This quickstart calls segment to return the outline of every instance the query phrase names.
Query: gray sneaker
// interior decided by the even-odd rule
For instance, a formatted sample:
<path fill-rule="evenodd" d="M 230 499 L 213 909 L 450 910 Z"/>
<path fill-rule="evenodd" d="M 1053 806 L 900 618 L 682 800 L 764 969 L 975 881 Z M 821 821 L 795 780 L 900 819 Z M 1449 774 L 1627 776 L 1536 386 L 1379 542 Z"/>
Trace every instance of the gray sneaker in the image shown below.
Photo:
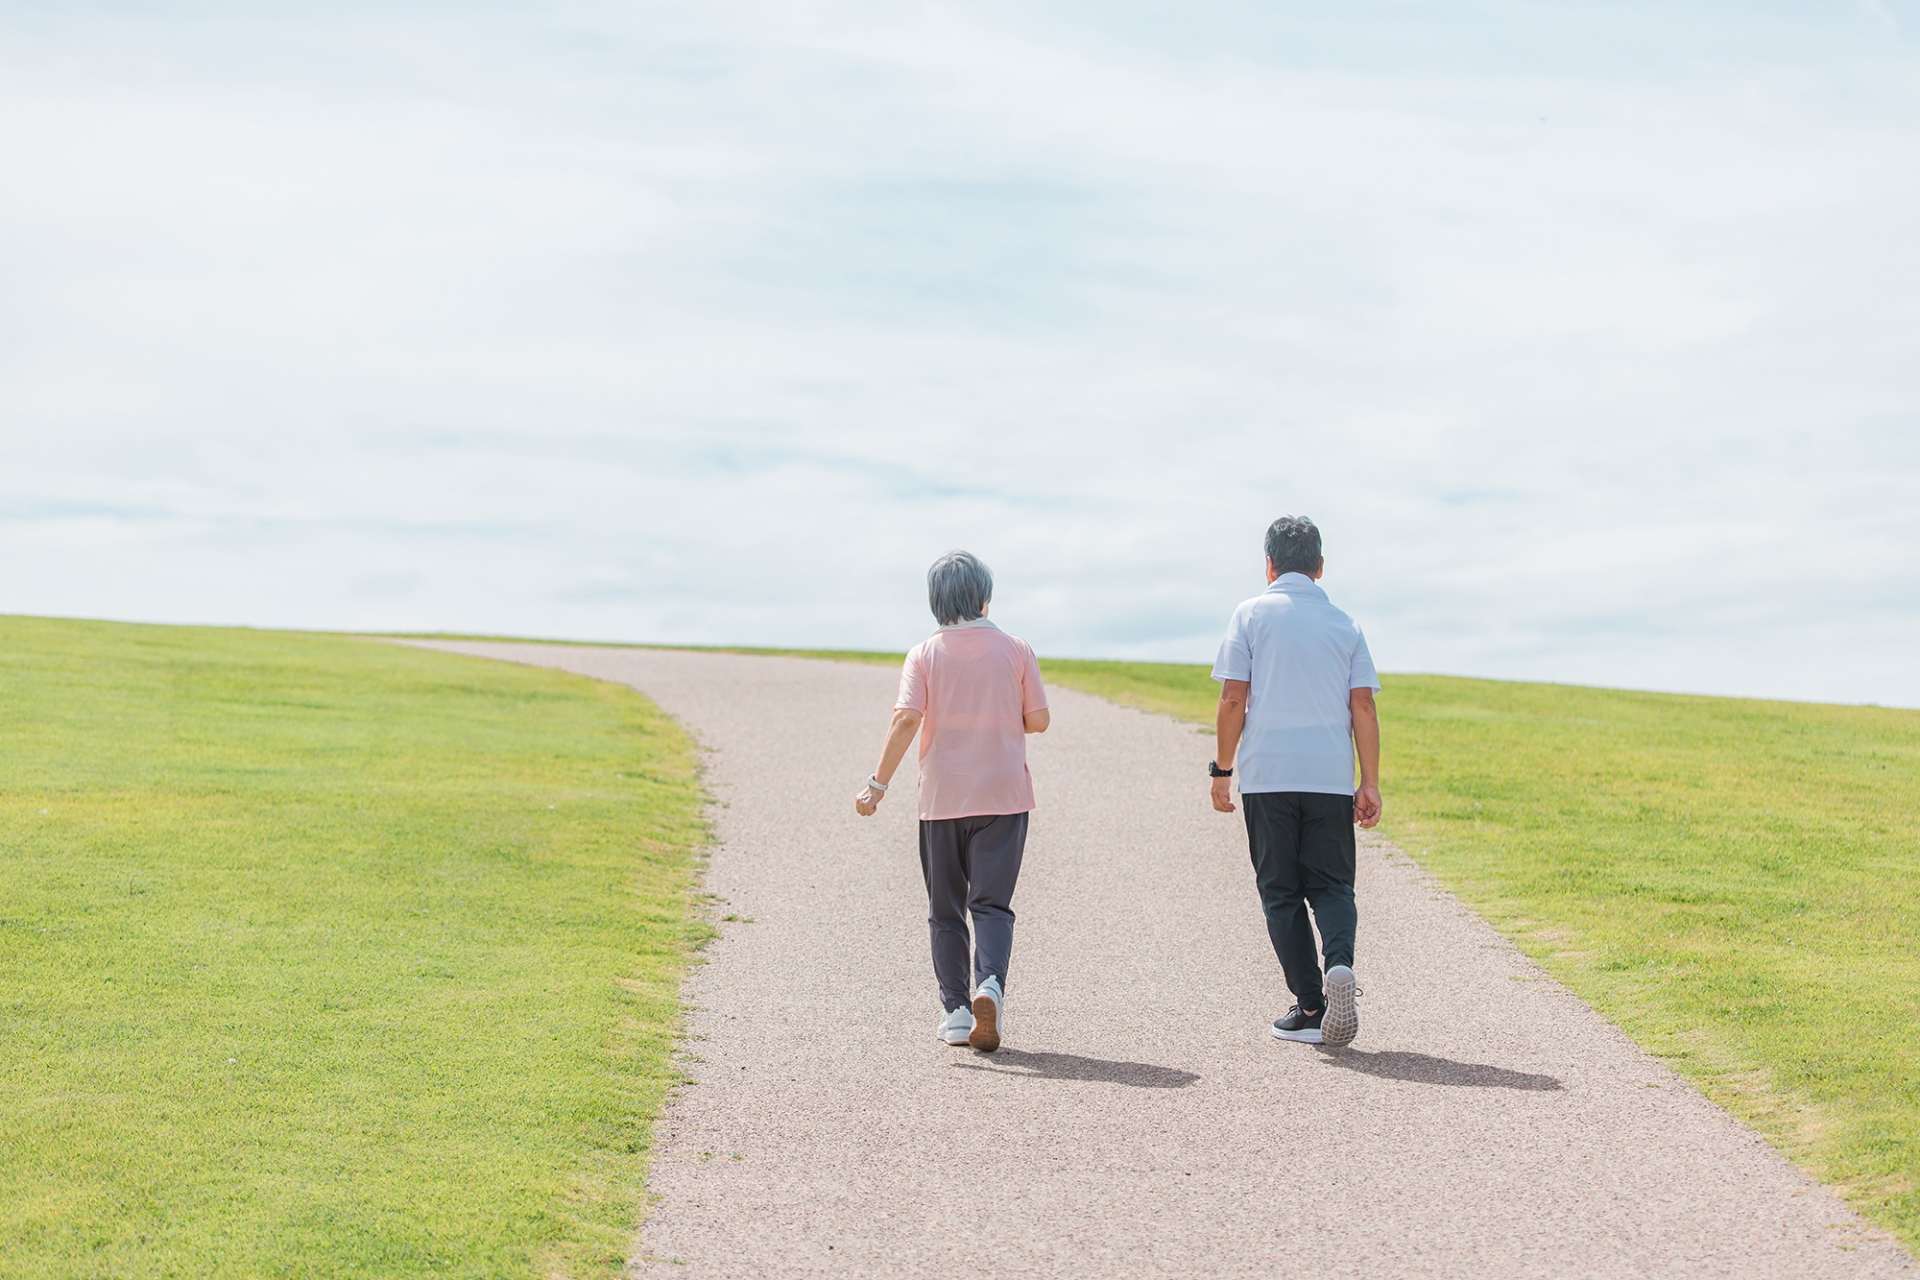
<path fill-rule="evenodd" d="M 1360 994 L 1353 971 L 1346 965 L 1336 965 L 1326 971 L 1324 983 L 1326 1005 L 1321 1023 L 1321 1043 L 1331 1047 L 1343 1047 L 1351 1043 L 1357 1034 L 1359 1026 L 1356 997 Z"/>
<path fill-rule="evenodd" d="M 936 1034 L 947 1044 L 957 1046 L 967 1045 L 975 1024 L 974 1015 L 965 1005 L 948 1012 L 936 1029 Z"/>
<path fill-rule="evenodd" d="M 989 975 L 978 987 L 972 1002 L 973 1026 L 968 1042 L 974 1050 L 989 1053 L 997 1051 L 1001 1043 L 1001 1026 L 1003 1011 L 1003 993 L 998 978 Z"/>

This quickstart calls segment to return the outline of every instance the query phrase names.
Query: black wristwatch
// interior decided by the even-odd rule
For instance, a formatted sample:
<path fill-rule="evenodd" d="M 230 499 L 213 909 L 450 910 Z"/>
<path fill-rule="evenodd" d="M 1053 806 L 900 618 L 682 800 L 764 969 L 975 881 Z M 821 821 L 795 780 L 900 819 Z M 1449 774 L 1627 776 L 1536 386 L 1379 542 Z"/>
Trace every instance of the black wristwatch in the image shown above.
<path fill-rule="evenodd" d="M 1233 774 L 1233 769 L 1222 769 L 1218 766 L 1217 761 L 1209 761 L 1208 769 L 1210 778 L 1231 778 Z"/>

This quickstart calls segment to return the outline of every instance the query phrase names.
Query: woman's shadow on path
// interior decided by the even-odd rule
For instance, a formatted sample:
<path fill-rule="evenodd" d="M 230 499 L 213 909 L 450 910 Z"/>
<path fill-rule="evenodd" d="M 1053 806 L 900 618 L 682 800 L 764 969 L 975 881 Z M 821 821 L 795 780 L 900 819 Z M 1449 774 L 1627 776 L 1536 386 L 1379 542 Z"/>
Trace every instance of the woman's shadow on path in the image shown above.
<path fill-rule="evenodd" d="M 1465 1063 L 1410 1051 L 1323 1050 L 1322 1059 L 1327 1065 L 1380 1078 L 1455 1087 L 1500 1088 L 1540 1092 L 1561 1091 L 1565 1086 L 1551 1075 L 1527 1073 L 1485 1064 Z"/>
<path fill-rule="evenodd" d="M 960 1068 L 1013 1076 L 1104 1083 L 1114 1083 L 1144 1088 L 1175 1089 L 1189 1086 L 1201 1079 L 1196 1073 L 1143 1063 L 1110 1061 L 1063 1053 L 1033 1052 L 1004 1048 L 989 1057 L 982 1054 L 954 1064 Z"/>

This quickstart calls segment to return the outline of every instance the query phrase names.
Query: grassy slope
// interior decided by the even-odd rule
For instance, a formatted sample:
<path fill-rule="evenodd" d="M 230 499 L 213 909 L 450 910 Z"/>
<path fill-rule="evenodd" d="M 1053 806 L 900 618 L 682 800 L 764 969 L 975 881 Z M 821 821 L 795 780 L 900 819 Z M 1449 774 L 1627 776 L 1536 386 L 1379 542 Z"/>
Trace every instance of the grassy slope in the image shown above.
<path fill-rule="evenodd" d="M 615 1274 L 637 1217 L 651 1120 L 670 1078 L 678 983 L 698 938 L 686 907 L 703 835 L 690 742 L 663 714 L 627 690 L 555 673 L 334 637 L 0 618 L 0 1182 L 0 1272 L 12 1277 Z"/>
<path fill-rule="evenodd" d="M 1405 848 L 1571 989 L 1911 1245 L 1920 1244 L 1920 743 L 1920 712 L 1685 696 L 1437 677 L 1388 676 L 1381 697 L 1387 830 Z M 1210 725 L 1218 689 L 1203 666 L 1055 661 L 1042 664 L 1049 679 L 1119 701 Z"/>

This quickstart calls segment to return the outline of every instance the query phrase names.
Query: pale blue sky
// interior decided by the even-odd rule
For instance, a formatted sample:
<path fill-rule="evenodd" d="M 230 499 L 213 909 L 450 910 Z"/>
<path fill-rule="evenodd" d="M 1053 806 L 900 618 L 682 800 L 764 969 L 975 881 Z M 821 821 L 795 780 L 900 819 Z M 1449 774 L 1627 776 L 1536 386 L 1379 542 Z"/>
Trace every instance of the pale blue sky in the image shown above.
<path fill-rule="evenodd" d="M 1259 589 L 1259 534 L 1281 512 L 1311 514 L 1327 533 L 1329 591 L 1364 623 L 1383 668 L 1920 706 L 1920 6 L 1105 4 L 0 5 L 0 611 L 333 628 L 433 628 L 637 640 L 904 647 L 926 631 L 923 567 L 950 546 L 978 550 L 999 575 L 996 615 L 1047 654 L 1208 659 L 1233 603 Z"/>

